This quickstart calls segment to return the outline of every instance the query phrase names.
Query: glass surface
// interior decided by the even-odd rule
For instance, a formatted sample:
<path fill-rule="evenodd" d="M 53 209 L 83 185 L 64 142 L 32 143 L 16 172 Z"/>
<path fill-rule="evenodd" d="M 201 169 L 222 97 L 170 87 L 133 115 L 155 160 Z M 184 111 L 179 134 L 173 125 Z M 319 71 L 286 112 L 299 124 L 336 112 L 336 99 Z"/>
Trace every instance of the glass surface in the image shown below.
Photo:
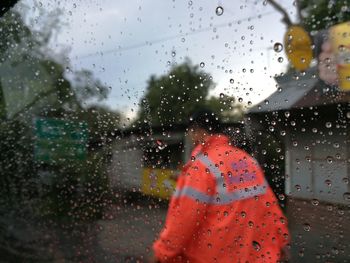
<path fill-rule="evenodd" d="M 152 246 L 164 226 L 170 200 L 175 191 L 179 176 L 186 176 L 182 169 L 186 165 L 198 170 L 194 144 L 191 140 L 190 115 L 196 110 L 206 108 L 214 112 L 222 122 L 220 133 L 226 134 L 231 145 L 241 148 L 254 158 L 262 169 L 288 223 L 290 241 L 286 248 L 290 262 L 349 262 L 350 195 L 349 182 L 350 160 L 349 153 L 350 91 L 339 86 L 339 78 L 345 88 L 350 80 L 346 72 L 349 63 L 347 42 L 350 11 L 349 1 L 314 0 L 278 1 L 237 0 L 197 1 L 156 0 L 138 1 L 62 1 L 12 0 L 0 2 L 0 262 L 151 262 L 154 255 Z M 229 172 L 220 176 L 236 183 L 256 179 L 236 163 Z M 297 24 L 302 27 L 309 38 L 287 29 Z M 247 249 L 259 252 L 264 245 L 254 241 Z M 337 25 L 337 40 L 327 33 Z M 225 153 L 221 152 L 216 168 L 222 166 Z M 246 228 L 252 229 L 259 223 L 250 221 Z M 292 63 L 296 63 L 307 70 L 297 71 Z M 232 221 L 245 216 L 230 214 Z M 230 179 L 238 173 L 245 174 L 238 179 Z M 207 173 L 215 179 L 213 171 L 207 168 Z M 210 235 L 216 226 L 203 232 Z M 193 234 L 189 233 L 191 242 L 196 242 Z M 314 57 L 309 63 L 310 49 Z M 233 209 L 238 201 L 230 203 Z"/>

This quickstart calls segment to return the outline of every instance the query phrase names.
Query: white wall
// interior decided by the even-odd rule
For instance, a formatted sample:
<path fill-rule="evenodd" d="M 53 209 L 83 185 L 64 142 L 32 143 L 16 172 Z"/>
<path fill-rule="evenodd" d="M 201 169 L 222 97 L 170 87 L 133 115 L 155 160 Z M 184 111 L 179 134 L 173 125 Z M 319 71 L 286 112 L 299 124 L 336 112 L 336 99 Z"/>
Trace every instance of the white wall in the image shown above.
<path fill-rule="evenodd" d="M 344 197 L 344 193 L 349 192 L 349 177 L 348 173 L 349 167 L 347 160 L 349 157 L 349 145 L 346 140 L 347 138 L 346 131 L 334 129 L 318 129 L 316 133 L 309 131 L 292 133 L 287 142 L 286 167 L 286 174 L 288 175 L 286 183 L 286 192 L 289 196 L 293 197 L 309 199 L 315 199 L 328 202 L 350 204 Z"/>

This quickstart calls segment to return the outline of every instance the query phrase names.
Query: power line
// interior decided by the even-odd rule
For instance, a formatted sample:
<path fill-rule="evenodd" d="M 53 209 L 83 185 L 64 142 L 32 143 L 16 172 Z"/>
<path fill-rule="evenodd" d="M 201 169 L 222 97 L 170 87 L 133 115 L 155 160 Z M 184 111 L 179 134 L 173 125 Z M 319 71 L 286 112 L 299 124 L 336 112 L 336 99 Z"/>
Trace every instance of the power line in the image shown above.
<path fill-rule="evenodd" d="M 276 11 L 271 11 L 259 15 L 247 17 L 229 22 L 219 24 L 200 29 L 185 33 L 178 34 L 153 40 L 135 44 L 123 47 L 116 48 L 98 52 L 98 53 L 89 54 L 75 57 L 77 59 L 82 59 L 90 57 L 100 55 L 104 56 L 103 55 L 115 52 L 120 52 L 127 51 L 147 46 L 164 42 L 182 37 L 190 36 L 193 35 L 212 30 L 214 28 L 220 28 L 225 27 L 234 23 L 253 20 L 276 13 Z"/>

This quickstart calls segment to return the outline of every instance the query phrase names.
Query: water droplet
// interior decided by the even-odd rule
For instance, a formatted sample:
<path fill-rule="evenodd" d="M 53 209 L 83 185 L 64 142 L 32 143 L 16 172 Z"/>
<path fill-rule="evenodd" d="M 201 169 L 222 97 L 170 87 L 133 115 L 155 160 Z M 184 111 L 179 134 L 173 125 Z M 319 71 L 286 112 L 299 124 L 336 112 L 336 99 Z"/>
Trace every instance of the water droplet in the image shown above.
<path fill-rule="evenodd" d="M 252 243 L 252 247 L 253 245 L 254 250 L 259 251 L 261 250 L 261 246 L 259 242 L 253 240 Z"/>
<path fill-rule="evenodd" d="M 301 190 L 301 186 L 299 185 L 295 185 L 296 190 L 299 191 Z"/>
<path fill-rule="evenodd" d="M 171 53 L 172 57 L 175 57 L 176 56 L 176 52 L 174 51 Z"/>
<path fill-rule="evenodd" d="M 242 211 L 241 213 L 241 217 L 244 218 L 246 217 L 246 212 Z"/>
<path fill-rule="evenodd" d="M 224 12 L 224 10 L 222 6 L 218 6 L 215 11 L 216 13 L 216 15 L 221 16 Z"/>
<path fill-rule="evenodd" d="M 342 182 L 345 184 L 349 184 L 349 179 L 346 177 L 342 179 Z"/>
<path fill-rule="evenodd" d="M 208 236 L 212 235 L 211 234 L 211 230 L 209 228 L 207 231 Z"/>
<path fill-rule="evenodd" d="M 283 49 L 283 45 L 281 43 L 277 42 L 275 43 L 273 48 L 275 52 L 281 52 Z"/>
<path fill-rule="evenodd" d="M 230 81 L 231 85 L 232 84 L 234 83 L 234 79 L 231 78 Z"/>
<path fill-rule="evenodd" d="M 350 200 L 350 192 L 347 192 L 343 194 L 343 198 L 344 200 L 349 202 Z"/>
<path fill-rule="evenodd" d="M 338 248 L 334 247 L 333 247 L 331 251 L 332 251 L 332 253 L 336 255 L 340 253 L 339 252 Z"/>
<path fill-rule="evenodd" d="M 251 229 L 254 225 L 255 224 L 251 221 L 250 222 L 249 220 L 248 225 Z"/>
<path fill-rule="evenodd" d="M 200 65 L 201 68 L 204 68 L 205 67 L 205 63 L 203 62 L 201 62 Z"/>
<path fill-rule="evenodd" d="M 196 157 L 195 156 L 191 156 L 191 160 L 193 163 L 196 159 Z"/>
<path fill-rule="evenodd" d="M 327 128 L 331 128 L 332 127 L 332 123 L 330 122 L 326 122 L 326 126 Z"/>
<path fill-rule="evenodd" d="M 280 194 L 279 193 L 278 198 L 283 201 L 285 199 L 285 195 L 284 194 Z"/>
<path fill-rule="evenodd" d="M 220 93 L 219 97 L 222 98 L 226 97 L 225 96 L 225 94 L 224 93 Z"/>
<path fill-rule="evenodd" d="M 306 222 L 303 226 L 304 231 L 309 232 L 311 230 L 311 226 L 307 223 Z"/>
<path fill-rule="evenodd" d="M 229 214 L 227 211 L 224 211 L 223 213 L 226 218 Z"/>
<path fill-rule="evenodd" d="M 328 161 L 326 162 L 330 164 L 333 163 L 333 157 L 331 156 L 327 156 L 326 160 Z"/>
<path fill-rule="evenodd" d="M 159 150 L 164 150 L 162 149 L 166 148 L 167 145 L 163 142 L 161 140 L 157 140 L 156 143 Z"/>
<path fill-rule="evenodd" d="M 277 59 L 279 63 L 282 63 L 284 59 L 282 58 L 284 57 L 280 57 Z"/>
<path fill-rule="evenodd" d="M 311 201 L 312 205 L 316 206 L 319 205 L 319 200 L 315 199 L 312 199 L 312 203 Z"/>
<path fill-rule="evenodd" d="M 325 184 L 329 187 L 333 186 L 332 185 L 332 181 L 328 179 L 326 181 L 325 179 Z"/>

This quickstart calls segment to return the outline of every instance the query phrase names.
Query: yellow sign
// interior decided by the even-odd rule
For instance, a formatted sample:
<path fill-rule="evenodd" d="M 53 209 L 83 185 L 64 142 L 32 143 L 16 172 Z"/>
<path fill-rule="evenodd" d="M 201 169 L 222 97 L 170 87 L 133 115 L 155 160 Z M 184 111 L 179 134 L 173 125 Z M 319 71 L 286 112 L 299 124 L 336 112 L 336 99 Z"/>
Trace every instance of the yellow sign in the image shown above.
<path fill-rule="evenodd" d="M 312 45 L 312 41 L 308 33 L 300 26 L 294 25 L 289 28 L 284 37 L 284 43 L 287 56 L 294 68 L 298 70 L 302 71 L 306 70 L 309 66 L 312 60 L 313 56 Z"/>
<path fill-rule="evenodd" d="M 145 168 L 143 170 L 142 187 L 142 191 L 144 194 L 162 198 L 167 199 L 172 195 L 175 189 L 176 183 L 170 176 L 178 171 L 167 169 L 159 169 Z"/>
<path fill-rule="evenodd" d="M 337 71 L 340 89 L 346 91 L 350 91 L 350 22 L 345 22 L 347 23 L 342 23 L 331 27 L 330 32 L 330 40 L 332 45 L 332 49 L 335 54 L 337 67 Z"/>

